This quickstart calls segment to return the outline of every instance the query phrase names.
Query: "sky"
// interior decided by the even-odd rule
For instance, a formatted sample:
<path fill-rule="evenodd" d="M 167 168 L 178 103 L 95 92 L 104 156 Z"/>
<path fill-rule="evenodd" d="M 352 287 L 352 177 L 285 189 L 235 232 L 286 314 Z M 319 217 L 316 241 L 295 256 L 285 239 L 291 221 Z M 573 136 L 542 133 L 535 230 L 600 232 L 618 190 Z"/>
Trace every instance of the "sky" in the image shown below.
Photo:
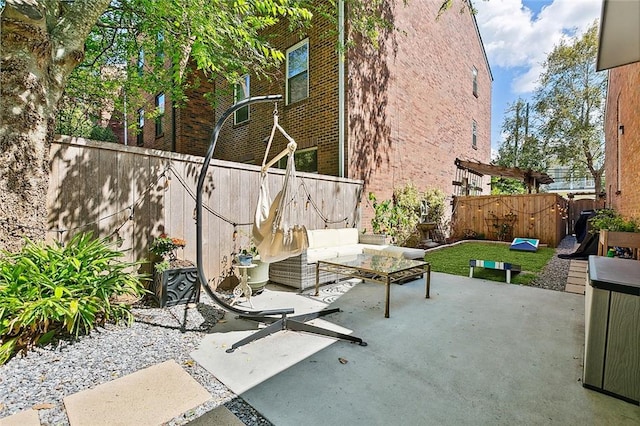
<path fill-rule="evenodd" d="M 552 50 L 563 38 L 582 34 L 595 20 L 599 19 L 603 0 L 473 0 L 473 4 L 477 11 L 476 18 L 494 79 L 492 87 L 492 117 L 491 132 L 492 152 L 496 152 L 502 141 L 501 127 L 506 109 L 520 97 L 526 100 L 531 98 L 542 69 L 542 64 Z"/>

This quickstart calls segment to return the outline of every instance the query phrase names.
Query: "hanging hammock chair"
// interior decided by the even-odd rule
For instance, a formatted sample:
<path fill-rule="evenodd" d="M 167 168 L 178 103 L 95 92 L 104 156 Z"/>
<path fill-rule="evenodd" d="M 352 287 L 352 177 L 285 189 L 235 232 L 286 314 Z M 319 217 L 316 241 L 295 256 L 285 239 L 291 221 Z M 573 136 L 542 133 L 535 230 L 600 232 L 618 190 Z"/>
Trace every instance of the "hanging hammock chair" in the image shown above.
<path fill-rule="evenodd" d="M 326 308 L 321 311 L 293 316 L 294 308 L 287 308 L 260 310 L 247 310 L 227 303 L 210 288 L 204 270 L 203 241 L 203 191 L 205 179 L 211 162 L 220 131 L 225 121 L 237 110 L 254 103 L 283 100 L 281 94 L 248 98 L 234 105 L 225 111 L 216 123 L 208 150 L 198 177 L 196 195 L 196 252 L 198 275 L 201 286 L 218 305 L 227 311 L 236 313 L 242 318 L 266 323 L 267 326 L 234 343 L 226 352 L 231 352 L 244 345 L 282 330 L 300 331 L 344 340 L 364 346 L 368 345 L 361 338 L 308 324 L 307 321 L 340 311 L 338 308 Z M 262 168 L 260 197 L 256 218 L 260 217 L 260 221 L 256 220 L 259 225 L 254 228 L 260 241 L 264 255 L 273 259 L 289 257 L 308 244 L 306 233 L 303 227 L 292 225 L 289 216 L 295 206 L 291 198 L 295 193 L 295 171 L 293 155 L 295 151 L 295 143 L 277 123 L 277 114 L 275 114 L 271 140 L 276 129 L 282 132 L 289 141 L 290 146 Z M 266 170 L 286 155 L 289 155 L 284 187 L 272 202 L 266 203 L 269 199 Z M 287 185 L 294 190 L 286 190 Z"/>
<path fill-rule="evenodd" d="M 296 219 L 298 203 L 298 188 L 295 170 L 295 161 L 294 154 L 297 147 L 296 143 L 278 123 L 277 103 L 273 115 L 274 123 L 271 131 L 262 165 L 259 195 L 257 204 L 253 229 L 253 237 L 262 262 L 270 263 L 280 261 L 301 254 L 309 245 L 305 226 L 296 224 Z M 287 164 L 282 188 L 273 200 L 271 200 L 269 189 L 268 169 L 287 155 Z M 286 149 L 277 155 L 268 163 L 266 162 L 276 129 L 289 141 Z"/>

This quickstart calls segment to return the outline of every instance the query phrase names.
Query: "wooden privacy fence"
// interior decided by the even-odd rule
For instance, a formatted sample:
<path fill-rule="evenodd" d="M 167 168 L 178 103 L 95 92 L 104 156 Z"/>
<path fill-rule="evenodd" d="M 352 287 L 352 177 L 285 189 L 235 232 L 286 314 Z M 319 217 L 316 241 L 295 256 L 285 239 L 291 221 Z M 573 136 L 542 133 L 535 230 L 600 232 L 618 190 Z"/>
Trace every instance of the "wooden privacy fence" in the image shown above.
<path fill-rule="evenodd" d="M 67 242 L 76 233 L 90 231 L 101 237 L 114 236 L 121 239 L 121 249 L 126 252 L 128 261 L 150 259 L 149 247 L 154 238 L 163 233 L 186 240 L 186 247 L 178 252 L 178 257 L 196 262 L 195 192 L 203 158 L 161 151 L 86 140 L 78 138 L 61 137 L 51 147 L 51 173 L 47 203 L 49 215 L 49 238 Z M 248 237 L 251 233 L 258 196 L 260 167 L 251 165 L 214 160 L 209 169 L 203 192 L 203 244 L 206 275 L 208 279 L 216 278 L 228 267 L 231 253 L 248 244 Z M 298 172 L 299 181 L 298 192 L 297 221 L 309 229 L 349 227 L 358 227 L 360 223 L 359 203 L 362 190 L 362 181 Z M 283 184 L 284 171 L 270 169 L 269 182 L 272 198 Z M 142 268 L 147 272 L 151 270 L 148 264 Z M 232 237 L 237 229 L 238 238 Z"/>
<path fill-rule="evenodd" d="M 545 244 L 555 248 L 567 234 L 567 201 L 557 194 L 541 193 L 539 194 L 507 195 L 473 196 L 457 196 L 453 198 L 452 230 L 452 237 L 459 239 L 464 238 L 482 238 L 501 241 L 511 241 L 514 237 L 533 238 L 539 239 L 541 244 Z"/>

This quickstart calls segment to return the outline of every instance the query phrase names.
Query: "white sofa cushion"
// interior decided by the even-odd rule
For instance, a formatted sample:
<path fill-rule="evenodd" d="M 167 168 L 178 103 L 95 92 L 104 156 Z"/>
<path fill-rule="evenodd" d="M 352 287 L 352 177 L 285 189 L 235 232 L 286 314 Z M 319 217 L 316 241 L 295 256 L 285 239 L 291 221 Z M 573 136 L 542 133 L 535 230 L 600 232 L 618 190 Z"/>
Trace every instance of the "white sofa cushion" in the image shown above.
<path fill-rule="evenodd" d="M 320 248 L 312 248 L 314 249 L 308 248 L 307 251 L 307 263 L 310 264 L 316 263 L 319 260 L 323 260 L 338 257 L 339 253 L 337 247 L 322 247 Z"/>
<path fill-rule="evenodd" d="M 309 248 L 314 249 L 319 248 L 358 244 L 358 228 L 341 228 L 339 229 L 329 229 L 307 230 L 307 234 L 309 243 Z"/>
<path fill-rule="evenodd" d="M 367 252 L 373 254 L 382 254 L 394 257 L 403 257 L 409 259 L 424 259 L 425 251 L 421 249 L 417 249 L 387 245 L 362 244 L 358 243 L 359 237 L 359 231 L 355 228 L 341 228 L 339 229 L 329 229 L 307 230 L 309 245 L 307 252 L 307 263 L 311 264 L 315 263 L 319 260 L 324 260 L 337 257 L 351 256 Z"/>

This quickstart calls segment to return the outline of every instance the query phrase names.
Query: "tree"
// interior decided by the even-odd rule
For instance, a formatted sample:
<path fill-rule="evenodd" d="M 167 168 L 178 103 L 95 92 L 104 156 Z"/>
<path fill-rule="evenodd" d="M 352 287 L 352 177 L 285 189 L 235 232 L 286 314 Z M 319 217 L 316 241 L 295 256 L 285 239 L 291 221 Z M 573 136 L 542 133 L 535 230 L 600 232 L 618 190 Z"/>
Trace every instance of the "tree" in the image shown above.
<path fill-rule="evenodd" d="M 533 124 L 533 117 L 530 117 L 530 111 L 529 104 L 520 98 L 507 108 L 502 126 L 502 132 L 504 139 L 499 149 L 499 156 L 495 163 L 498 165 L 506 167 L 517 167 L 523 169 L 529 169 L 539 171 L 545 171 L 546 167 L 545 148 L 535 134 L 536 130 Z"/>
<path fill-rule="evenodd" d="M 267 76 L 285 56 L 271 45 L 265 35 L 269 28 L 285 20 L 292 31 L 309 24 L 314 11 L 331 15 L 337 24 L 337 1 L 285 0 L 74 0 L 0 0 L 2 14 L 0 21 L 0 202 L 4 209 L 0 215 L 0 249 L 14 250 L 22 246 L 22 236 L 37 240 L 44 239 L 47 227 L 46 197 L 49 171 L 49 148 L 54 136 L 59 109 L 63 108 L 71 123 L 76 115 L 86 113 L 73 108 L 80 102 L 91 107 L 90 115 L 106 105 L 95 100 L 116 97 L 114 89 L 124 84 L 129 95 L 140 91 L 155 92 L 161 87 L 177 103 L 184 100 L 185 86 L 199 83 L 189 73 L 194 67 L 210 78 L 225 78 L 233 82 L 246 72 Z M 345 0 L 351 31 L 361 33 L 365 40 L 375 41 L 380 29 L 393 24 L 381 13 L 386 0 Z M 135 58 L 142 53 L 151 59 L 153 72 L 137 73 Z M 443 1 L 443 10 L 453 2 Z"/>
<path fill-rule="evenodd" d="M 505 137 L 498 150 L 498 157 L 491 163 L 504 167 L 515 167 L 525 170 L 531 170 L 545 172 L 547 168 L 546 148 L 536 136 L 533 113 L 530 117 L 530 108 L 528 103 L 520 98 L 507 107 L 502 126 L 502 133 Z M 493 177 L 491 182 L 492 194 L 526 193 L 526 188 L 524 182 L 514 179 L 499 177 Z"/>
<path fill-rule="evenodd" d="M 579 176 L 590 176 L 594 179 L 596 195 L 603 189 L 602 183 L 604 168 L 604 113 L 606 94 L 607 74 L 595 72 L 598 40 L 596 22 L 581 36 L 577 36 L 556 46 L 546 59 L 539 87 L 535 93 L 535 109 L 541 124 L 537 130 L 548 149 L 553 161 L 569 167 L 571 174 Z"/>
<path fill-rule="evenodd" d="M 170 75 L 170 81 L 178 86 L 185 81 L 183 71 L 190 60 L 199 68 L 230 76 L 242 69 L 265 70 L 284 55 L 259 36 L 259 32 L 285 18 L 295 27 L 310 22 L 311 12 L 302 0 L 238 0 L 233 2 L 196 0 L 181 2 L 169 0 L 79 0 L 75 1 L 7 0 L 1 17 L 0 108 L 0 203 L 3 207 L 0 217 L 0 248 L 15 250 L 22 244 L 22 235 L 38 240 L 44 239 L 47 222 L 46 201 L 49 167 L 49 148 L 53 139 L 59 103 L 72 73 L 90 52 L 89 60 L 96 64 L 128 67 L 131 63 L 131 48 L 136 42 L 143 48 L 164 38 L 167 58 L 171 65 L 160 77 Z M 91 72 L 100 74 L 94 67 Z"/>

